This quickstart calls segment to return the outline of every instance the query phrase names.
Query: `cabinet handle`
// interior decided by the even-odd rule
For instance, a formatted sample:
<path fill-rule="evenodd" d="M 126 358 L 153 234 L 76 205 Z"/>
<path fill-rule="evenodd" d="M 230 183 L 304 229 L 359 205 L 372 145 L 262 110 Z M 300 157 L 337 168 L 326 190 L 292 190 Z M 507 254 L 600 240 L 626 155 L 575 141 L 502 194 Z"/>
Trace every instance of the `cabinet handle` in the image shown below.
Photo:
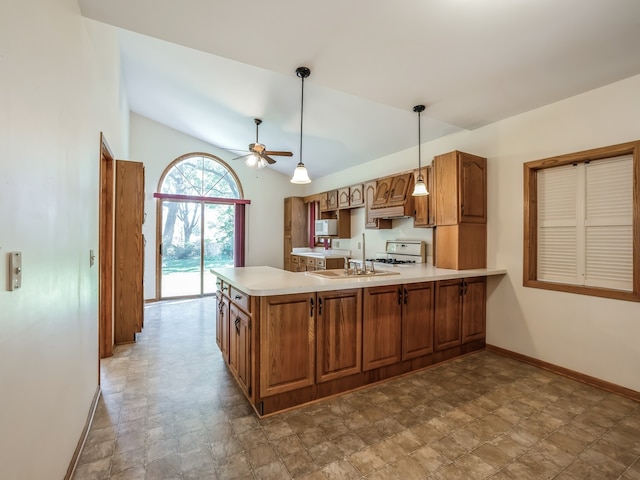
<path fill-rule="evenodd" d="M 238 317 L 236 317 L 236 319 L 234 323 L 235 325 L 236 332 L 239 336 L 240 332 L 239 326 L 240 320 L 240 318 Z"/>
<path fill-rule="evenodd" d="M 464 204 L 461 204 L 461 214 L 464 215 Z"/>
<path fill-rule="evenodd" d="M 466 281 L 467 280 L 463 280 L 463 295 L 466 295 L 467 293 L 467 289 L 468 285 Z"/>
<path fill-rule="evenodd" d="M 322 313 L 322 300 L 320 297 L 318 300 L 318 315 L 321 315 Z"/>
<path fill-rule="evenodd" d="M 310 298 L 310 317 L 313 317 L 314 313 L 314 303 L 313 298 Z"/>
<path fill-rule="evenodd" d="M 235 297 L 236 300 L 239 300 L 243 297 L 240 295 L 236 294 Z"/>
<path fill-rule="evenodd" d="M 402 303 L 402 289 L 400 288 L 398 288 L 398 305 L 401 305 Z"/>
<path fill-rule="evenodd" d="M 406 306 L 407 302 L 408 292 L 406 288 L 404 288 L 404 303 Z"/>

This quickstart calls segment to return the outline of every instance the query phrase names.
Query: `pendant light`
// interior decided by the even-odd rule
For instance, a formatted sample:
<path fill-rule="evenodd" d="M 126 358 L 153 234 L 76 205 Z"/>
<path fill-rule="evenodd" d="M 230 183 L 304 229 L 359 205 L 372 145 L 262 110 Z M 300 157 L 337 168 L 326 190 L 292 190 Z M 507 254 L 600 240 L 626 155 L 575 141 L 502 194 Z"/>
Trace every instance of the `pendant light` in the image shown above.
<path fill-rule="evenodd" d="M 306 67 L 300 67 L 296 69 L 297 76 L 301 78 L 302 86 L 301 103 L 300 126 L 300 140 L 299 161 L 295 169 L 293 176 L 290 181 L 295 184 L 307 184 L 311 182 L 307 170 L 302 161 L 302 145 L 303 123 L 304 88 L 304 81 L 310 74 L 310 69 Z"/>
<path fill-rule="evenodd" d="M 421 146 L 420 123 L 420 115 L 425 109 L 425 105 L 417 105 L 413 107 L 413 111 L 418 113 L 418 166 L 419 164 L 418 173 L 418 177 L 413 190 L 412 196 L 425 196 L 429 194 L 423 179 L 421 169 Z"/>

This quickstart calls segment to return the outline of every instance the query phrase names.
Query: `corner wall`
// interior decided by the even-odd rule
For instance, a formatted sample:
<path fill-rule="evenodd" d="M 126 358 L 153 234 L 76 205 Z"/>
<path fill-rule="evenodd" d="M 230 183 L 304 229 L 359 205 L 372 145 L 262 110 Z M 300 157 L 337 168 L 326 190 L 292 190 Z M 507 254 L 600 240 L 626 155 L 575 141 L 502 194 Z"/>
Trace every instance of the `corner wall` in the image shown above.
<path fill-rule="evenodd" d="M 127 105 L 119 84 L 120 75 L 118 49 L 113 30 L 99 27 L 99 35 L 92 38 L 91 27 L 81 16 L 76 0 L 7 0 L 0 7 L 0 425 L 0 477 L 10 479 L 59 479 L 64 477 L 83 429 L 98 383 L 97 257 L 94 267 L 89 266 L 89 250 L 98 251 L 99 133 L 104 131 L 114 153 L 126 156 Z M 22 251 L 22 289 L 11 292 L 7 289 L 7 255 L 13 251 Z"/>

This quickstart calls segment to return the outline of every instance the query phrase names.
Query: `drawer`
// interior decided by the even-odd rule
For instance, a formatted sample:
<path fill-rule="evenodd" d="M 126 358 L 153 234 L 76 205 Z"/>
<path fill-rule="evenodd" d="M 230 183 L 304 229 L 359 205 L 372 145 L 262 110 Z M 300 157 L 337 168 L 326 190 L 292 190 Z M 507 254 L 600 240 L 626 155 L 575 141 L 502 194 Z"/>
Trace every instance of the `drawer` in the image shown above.
<path fill-rule="evenodd" d="M 310 267 L 315 268 L 316 264 L 316 259 L 312 257 L 306 257 L 306 263 L 307 267 Z"/>
<path fill-rule="evenodd" d="M 218 291 L 225 294 L 225 295 L 229 295 L 229 287 L 228 283 L 225 282 L 219 278 L 217 278 L 216 283 L 216 287 L 217 291 Z"/>
<path fill-rule="evenodd" d="M 317 258 L 315 262 L 316 269 L 318 270 L 322 270 L 326 269 L 326 259 L 322 258 Z"/>
<path fill-rule="evenodd" d="M 230 297 L 233 302 L 246 311 L 250 313 L 250 296 L 232 286 L 230 290 Z"/>

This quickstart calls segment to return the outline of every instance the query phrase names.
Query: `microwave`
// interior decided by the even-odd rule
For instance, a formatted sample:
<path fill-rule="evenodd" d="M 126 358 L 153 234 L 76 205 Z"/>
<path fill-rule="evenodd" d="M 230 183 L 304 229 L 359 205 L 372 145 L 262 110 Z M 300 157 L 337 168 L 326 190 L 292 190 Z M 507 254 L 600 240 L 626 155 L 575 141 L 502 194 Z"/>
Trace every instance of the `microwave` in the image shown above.
<path fill-rule="evenodd" d="M 324 219 L 320 220 L 315 220 L 315 236 L 333 236 L 338 234 L 338 224 L 336 219 Z"/>

